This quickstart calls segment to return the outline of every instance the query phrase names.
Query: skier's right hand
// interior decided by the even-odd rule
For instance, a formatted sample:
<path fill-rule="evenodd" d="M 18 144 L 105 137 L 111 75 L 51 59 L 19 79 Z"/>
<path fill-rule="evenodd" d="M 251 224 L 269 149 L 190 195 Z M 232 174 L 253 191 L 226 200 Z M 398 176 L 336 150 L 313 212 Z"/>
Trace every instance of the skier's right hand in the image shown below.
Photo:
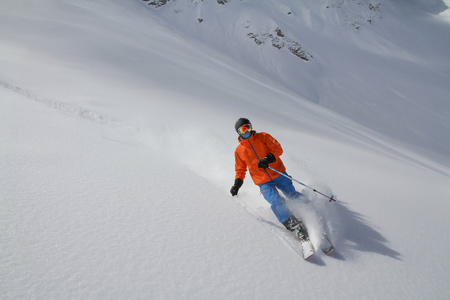
<path fill-rule="evenodd" d="M 233 186 L 231 187 L 230 192 L 232 196 L 236 196 L 237 195 L 240 188 L 243 184 L 243 180 L 239 178 L 236 178 Z"/>

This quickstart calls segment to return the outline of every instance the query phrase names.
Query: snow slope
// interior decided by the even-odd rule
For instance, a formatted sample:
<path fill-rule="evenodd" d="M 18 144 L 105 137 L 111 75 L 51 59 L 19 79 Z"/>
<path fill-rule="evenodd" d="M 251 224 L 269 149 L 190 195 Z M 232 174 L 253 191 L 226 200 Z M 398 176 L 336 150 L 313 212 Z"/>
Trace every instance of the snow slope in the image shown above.
<path fill-rule="evenodd" d="M 448 299 L 449 262 L 446 258 L 450 203 L 448 135 L 450 105 L 448 79 L 450 75 L 448 40 L 426 32 L 448 32 L 450 25 L 444 20 L 442 6 L 430 6 L 423 2 L 393 4 L 390 21 L 399 25 L 388 32 L 383 22 L 354 31 L 353 26 L 332 27 L 311 0 L 301 6 L 292 1 L 280 1 L 276 8 L 315 16 L 302 44 L 312 53 L 315 61 L 301 62 L 304 71 L 288 68 L 289 56 L 274 56 L 271 49 L 261 50 L 252 39 L 231 47 L 236 33 L 223 26 L 230 48 L 218 51 L 217 41 L 200 39 L 182 30 L 176 22 L 141 1 L 4 1 L 0 3 L 0 156 L 0 229 L 0 299 L 100 299 L 107 298 L 190 299 L 270 299 L 278 298 L 355 299 Z M 292 176 L 324 192 L 337 195 L 338 203 L 331 203 L 306 189 L 304 201 L 288 204 L 309 224 L 315 246 L 320 245 L 320 235 L 327 227 L 338 250 L 333 258 L 320 253 L 309 263 L 301 258 L 294 240 L 280 228 L 263 198 L 248 177 L 237 199 L 228 194 L 234 178 L 234 149 L 237 144 L 233 121 L 242 116 L 250 117 L 256 130 L 270 132 L 283 144 L 283 160 Z M 222 7 L 210 0 L 204 19 L 219 8 L 230 20 L 248 4 L 253 21 L 272 11 L 271 2 L 233 1 Z M 365 97 L 367 85 L 354 85 L 365 69 L 383 68 L 384 79 L 372 88 L 384 97 L 369 114 L 365 106 L 375 98 Z M 277 72 L 268 69 L 257 57 L 279 60 L 279 72 L 293 72 L 309 79 L 308 89 L 297 89 Z M 392 106 L 415 95 L 414 86 L 429 79 L 420 91 L 429 101 L 409 100 L 413 108 L 392 113 Z M 341 31 L 339 51 L 343 60 L 329 64 L 335 31 Z M 368 30 L 374 46 L 369 51 L 361 46 L 361 30 Z M 410 50 L 399 47 L 416 41 L 417 36 L 431 43 Z M 366 59 L 372 51 L 374 56 L 366 65 L 348 64 L 353 56 Z M 429 59 L 415 60 L 427 47 L 435 52 Z M 393 99 L 387 89 L 406 96 Z M 333 99 L 333 105 L 323 104 L 324 96 Z M 316 82 L 312 79 L 319 73 L 326 79 Z M 389 58 L 380 62 L 380 51 Z M 400 75 L 396 73 L 400 64 L 405 68 Z M 403 77 L 414 69 L 422 71 Z M 273 17 L 278 23 L 288 21 Z"/>

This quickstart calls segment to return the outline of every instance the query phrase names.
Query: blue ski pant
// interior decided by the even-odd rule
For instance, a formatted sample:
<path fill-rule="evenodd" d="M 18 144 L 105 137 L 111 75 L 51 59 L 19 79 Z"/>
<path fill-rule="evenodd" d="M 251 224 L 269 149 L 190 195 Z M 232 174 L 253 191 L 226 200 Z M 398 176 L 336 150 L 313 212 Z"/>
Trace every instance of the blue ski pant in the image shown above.
<path fill-rule="evenodd" d="M 265 199 L 271 204 L 271 208 L 278 220 L 283 223 L 293 214 L 285 204 L 285 199 L 279 194 L 278 189 L 282 191 L 285 196 L 289 198 L 297 198 L 302 195 L 300 192 L 296 191 L 291 179 L 281 175 L 276 178 L 266 183 L 260 184 L 260 190 Z"/>

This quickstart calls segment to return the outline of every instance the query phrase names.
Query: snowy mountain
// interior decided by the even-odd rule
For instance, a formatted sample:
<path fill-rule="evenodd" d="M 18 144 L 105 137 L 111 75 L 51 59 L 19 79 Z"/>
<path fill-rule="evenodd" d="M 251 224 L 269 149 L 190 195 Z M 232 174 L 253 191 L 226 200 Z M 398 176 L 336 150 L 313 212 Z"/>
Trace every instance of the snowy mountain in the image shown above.
<path fill-rule="evenodd" d="M 426 299 L 448 299 L 449 263 L 445 251 L 450 243 L 447 233 L 450 191 L 450 84 L 450 11 L 443 1 L 312 1 L 279 0 L 182 1 L 56 0 L 28 1 L 17 0 L 0 2 L 0 175 L 0 299 L 116 299 L 133 298 L 156 299 Z M 270 132 L 284 146 L 283 160 L 291 176 L 339 200 L 335 203 L 299 185 L 295 186 L 306 196 L 300 201 L 288 201 L 288 205 L 306 222 L 315 246 L 320 246 L 322 234 L 327 231 L 337 250 L 332 258 L 318 252 L 310 262 L 302 259 L 297 241 L 279 225 L 257 187 L 247 178 L 237 198 L 228 193 L 234 179 L 235 119 L 245 116 L 251 119 L 256 130 Z"/>
<path fill-rule="evenodd" d="M 438 130 L 449 116 L 448 111 L 442 110 L 450 97 L 448 86 L 448 54 L 446 50 L 450 45 L 447 26 L 435 15 L 446 10 L 447 6 L 441 1 L 356 1 L 352 0 L 308 1 L 201 1 L 197 0 L 179 1 L 147 1 L 157 14 L 187 34 L 215 47 L 216 50 L 253 69 L 309 100 L 339 113 L 358 123 L 426 154 L 432 149 L 434 159 L 449 166 L 449 160 L 445 159 L 450 150 L 449 127 Z M 425 134 L 418 134 L 414 127 L 420 127 Z M 432 95 L 424 91 L 429 89 L 435 90 Z M 431 13 L 434 17 L 426 18 Z"/>

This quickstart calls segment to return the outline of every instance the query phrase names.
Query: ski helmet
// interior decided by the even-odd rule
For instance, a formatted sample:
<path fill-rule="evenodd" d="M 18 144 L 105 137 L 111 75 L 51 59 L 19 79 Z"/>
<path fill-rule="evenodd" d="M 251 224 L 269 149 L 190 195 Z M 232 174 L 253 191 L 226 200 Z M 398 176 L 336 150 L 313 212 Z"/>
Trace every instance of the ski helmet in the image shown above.
<path fill-rule="evenodd" d="M 235 125 L 235 129 L 237 133 L 239 133 L 238 131 L 239 127 L 241 127 L 243 125 L 249 124 L 251 125 L 250 119 L 249 121 L 247 118 L 240 118 L 236 121 Z"/>

